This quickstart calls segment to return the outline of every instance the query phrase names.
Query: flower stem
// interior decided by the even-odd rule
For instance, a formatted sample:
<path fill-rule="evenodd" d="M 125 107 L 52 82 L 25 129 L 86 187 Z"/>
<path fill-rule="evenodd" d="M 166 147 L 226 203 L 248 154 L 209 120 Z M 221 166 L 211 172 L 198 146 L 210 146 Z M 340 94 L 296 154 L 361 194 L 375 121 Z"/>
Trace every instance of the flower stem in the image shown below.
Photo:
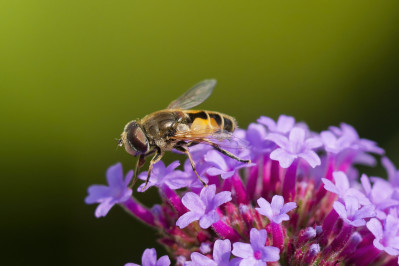
<path fill-rule="evenodd" d="M 240 176 L 239 176 L 237 172 L 232 178 L 233 186 L 236 193 L 237 198 L 237 202 L 240 204 L 248 204 L 249 202 L 247 194 L 244 187 Z"/>
<path fill-rule="evenodd" d="M 162 191 L 165 196 L 178 213 L 180 216 L 188 211 L 186 207 L 182 204 L 180 197 L 178 196 L 176 192 L 169 188 L 169 187 L 165 185 L 163 186 L 162 187 Z"/>
<path fill-rule="evenodd" d="M 274 246 L 280 249 L 280 251 L 282 251 L 284 247 L 284 237 L 281 225 L 273 222 L 271 223 L 271 227 L 273 242 L 273 246 Z"/>
<path fill-rule="evenodd" d="M 129 198 L 129 199 L 121 204 L 123 208 L 134 216 L 138 218 L 138 219 L 151 226 L 155 226 L 154 219 L 154 217 L 150 210 L 141 205 L 132 198 Z"/>
<path fill-rule="evenodd" d="M 337 221 L 339 216 L 337 212 L 333 209 L 331 211 L 324 220 L 322 227 L 323 230 L 320 237 L 320 245 L 323 246 L 327 245 L 328 241 L 328 238 L 334 226 Z"/>
<path fill-rule="evenodd" d="M 233 242 L 234 242 L 241 238 L 240 237 L 234 229 L 226 224 L 220 220 L 219 221 L 213 224 L 212 227 L 215 232 L 220 236 L 225 239 L 228 239 Z"/>
<path fill-rule="evenodd" d="M 291 165 L 287 170 L 285 176 L 283 184 L 283 195 L 285 202 L 291 202 L 295 200 L 296 190 L 296 176 L 298 165 L 298 159 L 295 159 Z"/>

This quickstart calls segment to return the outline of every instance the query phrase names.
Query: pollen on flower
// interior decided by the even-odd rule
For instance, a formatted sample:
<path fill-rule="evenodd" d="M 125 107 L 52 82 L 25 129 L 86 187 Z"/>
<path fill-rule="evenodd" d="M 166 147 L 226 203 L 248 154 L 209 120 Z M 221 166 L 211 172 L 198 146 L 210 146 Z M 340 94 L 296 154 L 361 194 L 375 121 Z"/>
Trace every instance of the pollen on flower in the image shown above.
<path fill-rule="evenodd" d="M 89 188 L 86 204 L 97 203 L 96 217 L 104 217 L 113 206 L 118 205 L 144 223 L 159 236 L 158 242 L 163 245 L 169 256 L 163 256 L 158 259 L 155 249 L 145 249 L 142 258 L 142 265 L 263 265 L 270 263 L 285 265 L 390 265 L 398 261 L 399 247 L 399 171 L 386 156 L 381 159 L 387 173 L 386 177 L 369 177 L 365 174 L 358 175 L 357 165 L 375 165 L 376 158 L 385 152 L 374 142 L 360 137 L 353 126 L 346 124 L 329 128 L 319 133 L 310 131 L 305 123 L 297 123 L 294 117 L 282 115 L 276 121 L 264 116 L 249 125 L 248 130 L 238 129 L 233 135 L 247 144 L 244 151 L 225 146 L 229 152 L 252 160 L 252 164 L 242 163 L 224 155 L 204 144 L 194 145 L 190 150 L 198 173 L 208 185 L 204 187 L 193 172 L 189 160 L 180 166 L 179 160 L 167 165 L 162 162 L 155 164 L 147 188 L 152 187 L 159 191 L 161 201 L 149 208 L 135 200 L 129 185 L 133 174 L 131 170 L 124 176 L 121 164 L 111 165 L 106 174 L 108 186 L 94 185 Z M 139 179 L 146 180 L 147 172 L 139 174 Z M 142 183 L 137 190 L 142 193 Z M 132 262 L 125 265 L 137 265 Z"/>

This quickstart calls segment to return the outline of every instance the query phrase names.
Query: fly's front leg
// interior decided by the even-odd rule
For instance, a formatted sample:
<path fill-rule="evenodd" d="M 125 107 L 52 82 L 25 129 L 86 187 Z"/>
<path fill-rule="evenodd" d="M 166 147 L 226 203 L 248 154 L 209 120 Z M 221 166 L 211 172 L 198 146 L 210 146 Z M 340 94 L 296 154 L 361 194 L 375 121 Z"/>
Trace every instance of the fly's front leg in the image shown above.
<path fill-rule="evenodd" d="M 241 159 L 233 154 L 226 150 L 221 148 L 218 144 L 214 143 L 209 140 L 205 140 L 205 144 L 206 143 L 210 145 L 216 150 L 227 156 L 240 162 L 247 163 L 251 164 L 251 160 L 247 160 Z"/>
<path fill-rule="evenodd" d="M 138 172 L 140 168 L 144 165 L 145 161 L 145 154 L 141 154 L 137 160 L 134 172 L 134 176 L 132 182 L 130 186 L 130 188 L 134 188 L 133 187 L 136 182 L 138 178 Z"/>
<path fill-rule="evenodd" d="M 148 184 L 152 170 L 154 164 L 158 162 L 163 157 L 163 153 L 160 149 L 156 149 L 156 152 L 153 158 L 151 159 L 150 164 L 148 170 L 147 178 L 144 186 L 142 190 L 143 191 L 144 191 Z"/>
<path fill-rule="evenodd" d="M 196 170 L 195 165 L 195 164 L 187 147 L 186 146 L 178 145 L 180 146 L 175 146 L 174 148 L 180 151 L 185 153 L 187 156 L 189 160 L 193 170 L 197 177 L 204 186 L 208 186 L 207 185 L 201 178 Z"/>

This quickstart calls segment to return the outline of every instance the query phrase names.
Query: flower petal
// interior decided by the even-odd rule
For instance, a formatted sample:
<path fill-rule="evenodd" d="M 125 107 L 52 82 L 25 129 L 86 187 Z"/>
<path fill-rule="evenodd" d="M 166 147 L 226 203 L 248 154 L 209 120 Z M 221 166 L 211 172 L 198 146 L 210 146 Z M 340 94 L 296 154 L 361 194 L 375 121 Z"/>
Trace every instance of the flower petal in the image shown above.
<path fill-rule="evenodd" d="M 157 261 L 155 266 L 168 266 L 172 263 L 171 262 L 168 256 L 167 255 L 163 255 L 165 256 L 159 257 L 161 258 Z"/>
<path fill-rule="evenodd" d="M 133 173 L 133 170 L 129 170 L 126 175 L 125 177 L 124 184 L 125 187 L 128 187 L 130 182 L 131 182 L 133 175 L 134 171 Z"/>
<path fill-rule="evenodd" d="M 277 130 L 281 133 L 285 134 L 289 132 L 294 126 L 295 125 L 295 121 L 294 117 L 284 115 L 280 115 L 277 121 Z"/>
<path fill-rule="evenodd" d="M 284 199 L 283 197 L 279 195 L 276 195 L 272 197 L 271 207 L 273 211 L 273 213 L 279 214 L 281 209 L 283 208 L 284 203 Z"/>
<path fill-rule="evenodd" d="M 124 186 L 123 177 L 123 171 L 121 163 L 116 163 L 118 164 L 113 165 L 107 169 L 106 176 L 107 181 L 109 185 L 109 187 L 119 187 Z"/>
<path fill-rule="evenodd" d="M 265 216 L 269 218 L 270 219 L 272 219 L 273 215 L 273 212 L 270 203 L 263 198 L 262 197 L 258 199 L 257 202 L 260 207 L 261 208 L 255 208 L 260 214 Z"/>
<path fill-rule="evenodd" d="M 270 157 L 272 160 L 276 160 L 279 161 L 281 167 L 284 168 L 288 168 L 292 163 L 295 158 L 297 158 L 297 156 L 291 154 L 280 148 L 279 148 L 270 153 Z"/>
<path fill-rule="evenodd" d="M 333 207 L 334 209 L 338 214 L 341 218 L 345 218 L 346 220 L 347 216 L 347 215 L 345 207 L 343 204 L 337 201 L 335 203 L 334 201 Z"/>
<path fill-rule="evenodd" d="M 267 233 L 265 229 L 258 230 L 254 228 L 252 228 L 250 232 L 250 243 L 254 250 L 259 250 L 265 246 L 267 237 Z"/>
<path fill-rule="evenodd" d="M 157 260 L 157 256 L 155 248 L 151 248 L 153 249 L 147 249 L 143 252 L 142 259 L 142 265 L 145 266 L 154 266 L 156 264 Z"/>
<path fill-rule="evenodd" d="M 315 152 L 311 150 L 308 150 L 306 151 L 299 154 L 298 153 L 298 157 L 300 157 L 304 159 L 312 168 L 314 168 L 322 163 L 319 156 Z"/>
<path fill-rule="evenodd" d="M 281 214 L 286 213 L 296 208 L 297 208 L 297 204 L 294 202 L 289 202 L 285 204 L 284 205 L 280 211 Z"/>
<path fill-rule="evenodd" d="M 179 217 L 180 218 L 176 221 L 176 225 L 181 229 L 186 227 L 191 223 L 195 221 L 200 219 L 202 215 L 191 211 L 189 212 L 188 212 Z"/>
<path fill-rule="evenodd" d="M 227 191 L 223 191 L 221 192 L 216 194 L 212 201 L 213 209 L 215 209 L 219 206 L 223 204 L 232 200 L 231 193 L 232 192 Z"/>
<path fill-rule="evenodd" d="M 205 161 L 222 170 L 227 171 L 228 169 L 228 167 L 224 158 L 220 153 L 214 150 L 210 150 L 212 151 L 208 151 L 204 157 L 204 159 Z"/>
<path fill-rule="evenodd" d="M 345 191 L 349 189 L 349 182 L 347 177 L 345 173 L 341 171 L 335 171 L 334 173 L 333 171 L 333 176 L 335 183 L 336 188 L 337 188 L 340 193 Z"/>
<path fill-rule="evenodd" d="M 212 167 L 211 167 L 207 169 L 206 172 L 208 175 L 212 176 L 216 176 L 221 175 L 227 172 L 218 168 Z"/>
<path fill-rule="evenodd" d="M 202 216 L 199 221 L 199 224 L 202 229 L 206 229 L 210 227 L 211 225 L 220 220 L 220 218 L 216 211 L 217 210 L 213 210 L 208 213 Z"/>
<path fill-rule="evenodd" d="M 326 190 L 336 194 L 339 194 L 339 192 L 336 187 L 334 183 L 333 184 L 330 180 L 323 178 L 321 178 L 322 182 L 324 183 L 324 187 Z"/>
<path fill-rule="evenodd" d="M 104 185 L 93 185 L 89 187 L 88 192 L 89 195 L 85 198 L 85 203 L 87 204 L 91 204 L 101 202 L 103 199 L 111 196 L 110 188 Z"/>
<path fill-rule="evenodd" d="M 95 211 L 95 215 L 97 218 L 106 216 L 109 211 L 114 205 L 114 203 L 112 203 L 112 198 L 108 198 L 106 199 L 98 205 Z"/>
<path fill-rule="evenodd" d="M 204 203 L 198 195 L 192 192 L 188 192 L 183 196 L 182 201 L 183 205 L 189 209 L 191 211 L 202 214 L 205 212 L 206 207 Z"/>
<path fill-rule="evenodd" d="M 195 266 L 203 265 L 216 266 L 218 265 L 212 260 L 206 256 L 201 254 L 197 252 L 194 252 L 191 254 L 191 265 Z M 190 265 L 190 264 L 186 264 L 189 265 Z"/>
<path fill-rule="evenodd" d="M 233 243 L 233 247 L 232 254 L 235 256 L 242 258 L 249 258 L 253 257 L 253 250 L 251 245 L 247 243 L 235 242 L 237 243 Z"/>
<path fill-rule="evenodd" d="M 305 141 L 305 135 L 306 133 L 304 129 L 303 128 L 295 127 L 290 132 L 289 137 L 289 141 L 291 145 L 292 143 L 294 147 L 302 147 Z"/>
<path fill-rule="evenodd" d="M 284 136 L 280 134 L 275 133 L 271 133 L 267 135 L 266 140 L 268 140 L 272 141 L 278 145 L 280 147 L 284 149 L 288 149 L 289 142 L 287 138 L 287 137 Z"/>
<path fill-rule="evenodd" d="M 272 218 L 272 221 L 277 224 L 279 224 L 283 221 L 287 221 L 289 220 L 289 216 L 286 214 L 279 214 L 281 215 L 277 215 Z"/>
<path fill-rule="evenodd" d="M 269 131 L 276 132 L 277 128 L 277 126 L 274 120 L 271 118 L 265 116 L 261 116 L 257 121 L 259 123 L 266 126 L 267 127 Z"/>
<path fill-rule="evenodd" d="M 228 263 L 230 258 L 231 248 L 231 244 L 230 240 L 227 239 L 223 240 L 218 239 L 215 243 L 213 249 L 213 257 L 214 261 L 218 264 Z"/>
<path fill-rule="evenodd" d="M 371 218 L 370 221 L 367 222 L 366 226 L 369 230 L 376 238 L 378 241 L 383 238 L 383 231 L 381 222 L 377 219 L 375 218 Z"/>
<path fill-rule="evenodd" d="M 215 198 L 216 186 L 214 185 L 210 185 L 205 187 L 201 190 L 200 195 L 199 197 L 204 204 L 206 208 L 207 207 L 212 203 L 214 196 Z"/>
<path fill-rule="evenodd" d="M 263 247 L 262 251 L 261 249 L 262 255 L 262 261 L 267 262 L 275 262 L 279 260 L 280 258 L 280 249 L 276 247 L 268 246 L 264 247 Z"/>

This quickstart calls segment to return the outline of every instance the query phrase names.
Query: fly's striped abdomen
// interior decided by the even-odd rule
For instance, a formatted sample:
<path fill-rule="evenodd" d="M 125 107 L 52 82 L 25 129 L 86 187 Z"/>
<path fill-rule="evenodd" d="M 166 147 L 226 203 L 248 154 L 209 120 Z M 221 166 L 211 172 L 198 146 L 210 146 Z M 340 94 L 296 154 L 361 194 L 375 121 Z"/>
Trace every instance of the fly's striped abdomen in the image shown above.
<path fill-rule="evenodd" d="M 191 123 L 191 128 L 196 128 L 197 130 L 202 129 L 207 129 L 212 132 L 225 131 L 229 132 L 233 132 L 236 128 L 236 124 L 235 119 L 227 115 L 221 113 L 210 111 L 202 111 L 188 110 L 184 112 L 188 115 L 188 123 Z"/>

